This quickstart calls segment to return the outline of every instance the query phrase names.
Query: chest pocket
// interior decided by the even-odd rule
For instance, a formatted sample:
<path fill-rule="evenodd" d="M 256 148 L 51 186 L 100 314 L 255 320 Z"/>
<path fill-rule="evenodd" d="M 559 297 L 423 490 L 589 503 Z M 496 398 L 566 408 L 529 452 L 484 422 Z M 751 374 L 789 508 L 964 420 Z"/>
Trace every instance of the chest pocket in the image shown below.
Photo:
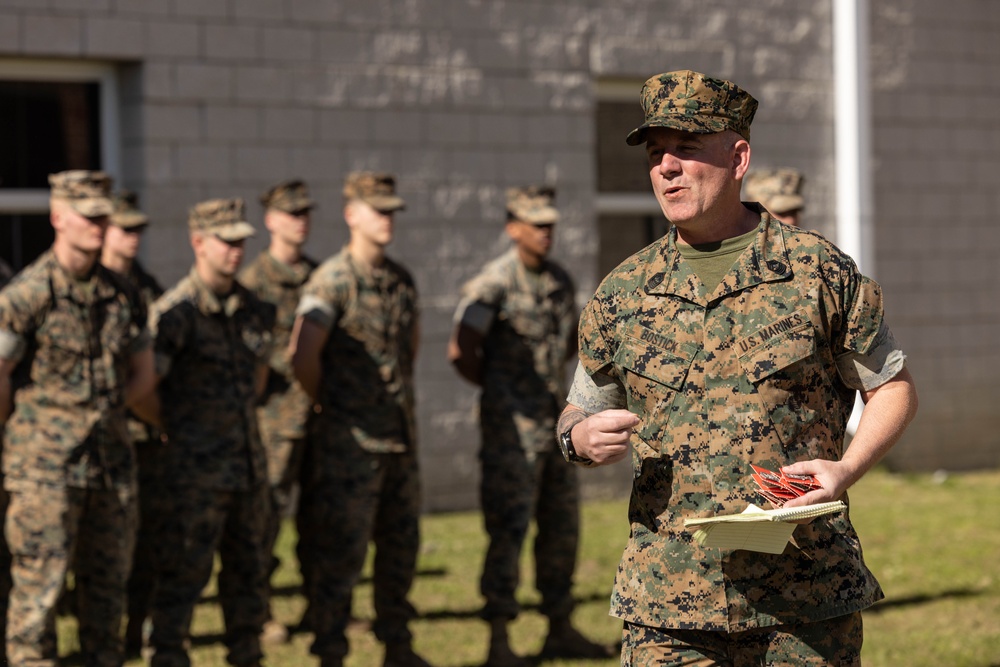
<path fill-rule="evenodd" d="M 625 385 L 628 409 L 643 420 L 636 432 L 656 452 L 663 452 L 663 438 L 680 407 L 680 396 L 694 356 L 669 352 L 653 344 L 625 335 L 615 355 L 614 362 L 619 369 Z"/>
<path fill-rule="evenodd" d="M 812 327 L 808 322 L 769 339 L 764 343 L 753 344 L 759 333 L 737 343 L 738 349 L 749 347 L 748 351 L 739 356 L 740 365 L 757 392 L 782 443 L 787 446 L 795 442 L 801 433 L 829 408 L 825 403 L 834 399 L 830 389 L 831 385 L 817 352 L 816 337 Z"/>
<path fill-rule="evenodd" d="M 32 378 L 37 384 L 59 389 L 48 392 L 58 399 L 68 399 L 73 403 L 85 401 L 91 397 L 93 388 L 91 374 L 90 344 L 87 331 L 81 327 L 80 323 L 59 312 L 53 312 L 37 334 L 38 348 L 32 371 Z"/>

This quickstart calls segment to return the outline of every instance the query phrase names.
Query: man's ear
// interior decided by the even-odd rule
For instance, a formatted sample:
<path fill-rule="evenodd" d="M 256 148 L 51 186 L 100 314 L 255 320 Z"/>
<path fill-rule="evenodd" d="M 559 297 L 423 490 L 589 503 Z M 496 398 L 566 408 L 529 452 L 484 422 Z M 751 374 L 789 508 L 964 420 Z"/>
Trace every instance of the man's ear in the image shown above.
<path fill-rule="evenodd" d="M 521 234 L 521 230 L 520 226 L 516 220 L 508 220 L 505 226 L 505 230 L 508 236 L 512 241 L 517 242 L 520 238 Z"/>
<path fill-rule="evenodd" d="M 190 240 L 192 248 L 196 256 L 197 256 L 204 242 L 204 238 L 202 234 L 196 231 L 192 231 L 190 234 Z"/>
<path fill-rule="evenodd" d="M 344 206 L 343 214 L 344 220 L 347 225 L 349 229 L 353 229 L 355 223 L 355 219 L 354 214 L 355 208 L 352 201 L 348 201 Z"/>
<path fill-rule="evenodd" d="M 61 231 L 63 228 L 63 204 L 55 200 L 50 200 L 50 214 L 49 216 L 51 225 L 55 231 Z"/>
<path fill-rule="evenodd" d="M 749 169 L 751 153 L 751 148 L 749 142 L 740 137 L 733 145 L 733 176 L 738 180 L 742 180 L 745 176 Z"/>

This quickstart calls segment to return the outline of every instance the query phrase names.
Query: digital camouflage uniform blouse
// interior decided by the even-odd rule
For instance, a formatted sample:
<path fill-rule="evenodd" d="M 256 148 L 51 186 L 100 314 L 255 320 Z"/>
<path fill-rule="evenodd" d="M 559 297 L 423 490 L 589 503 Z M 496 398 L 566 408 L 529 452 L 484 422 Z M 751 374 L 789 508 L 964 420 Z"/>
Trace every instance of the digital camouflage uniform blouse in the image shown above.
<path fill-rule="evenodd" d="M 317 264 L 305 256 L 294 266 L 288 266 L 275 259 L 265 250 L 240 274 L 239 281 L 260 299 L 276 306 L 276 321 L 273 333 L 272 353 L 269 362 L 270 370 L 267 387 L 258 412 L 261 430 L 265 435 L 265 440 L 303 438 L 306 432 L 306 420 L 312 402 L 294 377 L 288 352 L 291 334 L 302 288 Z"/>
<path fill-rule="evenodd" d="M 79 281 L 63 270 L 50 249 L 26 268 L 0 294 L 0 357 L 21 360 L 13 377 L 15 408 L 6 425 L 3 460 L 6 485 L 22 480 L 77 487 L 106 488 L 131 485 L 134 480 L 134 454 L 126 425 L 124 390 L 129 380 L 131 356 L 147 348 L 151 342 L 145 324 L 146 312 L 134 291 L 112 272 L 97 264 L 89 281 Z"/>
<path fill-rule="evenodd" d="M 468 304 L 463 319 L 475 319 L 474 311 L 481 310 L 480 318 L 488 320 L 482 347 L 483 365 L 481 411 L 513 417 L 520 439 L 520 446 L 528 451 L 541 452 L 555 448 L 554 434 L 556 419 L 564 406 L 567 387 L 565 374 L 567 357 L 577 323 L 573 284 L 568 274 L 555 263 L 546 261 L 537 275 L 529 275 L 514 248 L 485 266 L 481 273 L 468 282 L 463 289 L 463 301 Z M 489 439 L 490 433 L 484 431 L 484 439 Z M 492 421 L 484 414 L 484 423 Z"/>
<path fill-rule="evenodd" d="M 683 525 L 684 519 L 743 511 L 749 503 L 761 504 L 750 477 L 750 462 L 770 469 L 813 458 L 839 460 L 856 389 L 875 389 L 901 370 L 904 358 L 883 321 L 881 289 L 861 274 L 851 260 L 818 234 L 783 226 L 762 212 L 759 233 L 716 289 L 710 294 L 676 251 L 676 230 L 625 261 L 606 278 L 582 314 L 580 337 L 582 370 L 610 378 L 624 390 L 624 406 L 642 419 L 632 435 L 634 481 L 629 511 L 631 534 L 617 574 L 611 614 L 628 621 L 649 626 L 734 632 L 762 626 L 820 620 L 861 610 L 883 597 L 877 582 L 864 563 L 858 538 L 847 513 L 827 516 L 796 528 L 794 541 L 781 555 L 701 548 Z M 583 408 L 588 402 L 578 373 L 569 401 Z"/>
<path fill-rule="evenodd" d="M 324 419 L 332 419 L 348 428 L 351 436 L 366 450 L 372 452 L 402 452 L 414 447 L 416 440 L 413 374 L 415 333 L 417 324 L 417 294 L 413 279 L 405 268 L 389 259 L 376 272 L 359 264 L 345 248 L 317 268 L 304 288 L 297 313 L 329 330 L 328 339 L 321 354 L 322 376 L 319 397 Z"/>
<path fill-rule="evenodd" d="M 200 279 L 193 268 L 188 276 L 164 294 L 153 306 L 150 323 L 155 339 L 156 371 L 161 380 L 158 388 L 164 427 L 170 441 L 165 453 L 165 465 L 170 471 L 170 483 L 224 491 L 243 491 L 266 481 L 266 464 L 255 413 L 257 399 L 254 386 L 257 365 L 266 364 L 271 351 L 271 331 L 274 319 L 274 307 L 260 301 L 237 282 L 231 294 L 221 300 Z"/>

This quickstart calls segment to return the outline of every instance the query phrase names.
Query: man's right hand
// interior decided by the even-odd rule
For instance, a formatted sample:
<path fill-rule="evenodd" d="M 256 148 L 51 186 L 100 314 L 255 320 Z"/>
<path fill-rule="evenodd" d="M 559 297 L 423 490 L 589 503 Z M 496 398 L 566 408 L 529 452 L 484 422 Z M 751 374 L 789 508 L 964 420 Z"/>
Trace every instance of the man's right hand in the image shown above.
<path fill-rule="evenodd" d="M 595 465 L 608 465 L 624 459 L 628 453 L 630 436 L 635 426 L 641 421 L 635 414 L 623 409 L 611 409 L 594 414 L 579 422 L 573 427 L 571 435 L 576 453 L 581 456 L 592 460 Z"/>

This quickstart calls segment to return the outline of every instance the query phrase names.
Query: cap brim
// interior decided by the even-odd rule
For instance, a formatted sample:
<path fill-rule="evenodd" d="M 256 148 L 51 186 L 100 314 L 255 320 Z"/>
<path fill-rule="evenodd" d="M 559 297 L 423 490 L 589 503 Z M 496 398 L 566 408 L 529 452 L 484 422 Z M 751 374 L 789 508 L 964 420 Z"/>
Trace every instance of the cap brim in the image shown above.
<path fill-rule="evenodd" d="M 110 218 L 111 224 L 124 229 L 132 228 L 148 224 L 149 218 L 145 214 L 139 213 L 113 213 Z"/>
<path fill-rule="evenodd" d="M 87 198 L 83 199 L 65 199 L 76 212 L 85 217 L 92 218 L 110 216 L 114 210 L 114 206 L 111 200 L 107 198 Z"/>
<path fill-rule="evenodd" d="M 237 241 L 252 237 L 256 234 L 255 228 L 247 222 L 241 221 L 212 228 L 206 231 L 225 241 Z"/>
<path fill-rule="evenodd" d="M 780 214 L 789 213 L 804 208 L 804 198 L 799 195 L 778 195 L 771 198 L 764 204 L 767 209 L 774 213 Z"/>
<path fill-rule="evenodd" d="M 559 211 L 553 207 L 543 207 L 528 211 L 511 208 L 510 212 L 516 220 L 534 225 L 545 225 L 556 224 L 559 220 Z"/>
<path fill-rule="evenodd" d="M 726 121 L 718 120 L 707 117 L 685 116 L 663 116 L 644 123 L 630 132 L 626 138 L 626 143 L 632 147 L 646 142 L 646 130 L 659 127 L 700 134 L 718 133 L 727 129 Z"/>
<path fill-rule="evenodd" d="M 277 209 L 287 213 L 296 213 L 302 211 L 309 211 L 316 208 L 316 202 L 310 199 L 303 199 L 288 203 L 283 203 L 279 206 L 273 206 Z"/>
<path fill-rule="evenodd" d="M 392 212 L 405 209 L 405 202 L 401 197 L 395 196 L 382 196 L 378 197 L 367 197 L 362 199 L 375 209 L 381 212 Z"/>

